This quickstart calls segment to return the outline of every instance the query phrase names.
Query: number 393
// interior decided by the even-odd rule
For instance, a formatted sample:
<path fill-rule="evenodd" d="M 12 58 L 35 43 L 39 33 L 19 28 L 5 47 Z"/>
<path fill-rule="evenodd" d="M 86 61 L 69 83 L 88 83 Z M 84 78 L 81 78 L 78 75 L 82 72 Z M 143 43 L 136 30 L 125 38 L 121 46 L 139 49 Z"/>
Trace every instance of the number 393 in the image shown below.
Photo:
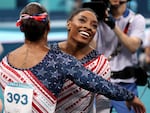
<path fill-rule="evenodd" d="M 19 104 L 25 105 L 28 104 L 28 95 L 24 94 L 21 94 L 21 95 L 17 93 L 11 94 L 13 93 L 9 92 L 7 94 L 7 101 L 10 103 L 16 102 L 14 103 Z"/>

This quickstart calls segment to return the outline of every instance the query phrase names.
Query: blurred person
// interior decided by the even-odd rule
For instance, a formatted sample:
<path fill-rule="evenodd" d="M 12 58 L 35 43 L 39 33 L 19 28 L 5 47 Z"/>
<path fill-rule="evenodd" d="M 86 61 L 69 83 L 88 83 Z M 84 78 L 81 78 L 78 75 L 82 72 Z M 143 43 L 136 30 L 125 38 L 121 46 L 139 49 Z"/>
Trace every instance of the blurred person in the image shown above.
<path fill-rule="evenodd" d="M 132 10 L 137 13 L 138 11 L 138 5 L 137 0 L 132 0 L 128 3 L 128 7 Z"/>
<path fill-rule="evenodd" d="M 84 1 L 85 2 L 89 2 L 91 0 L 73 0 L 74 2 L 73 7 L 73 11 L 79 8 L 81 8 L 81 7 Z"/>
<path fill-rule="evenodd" d="M 65 1 L 66 5 L 66 9 L 68 14 L 72 13 L 73 11 L 79 8 L 81 8 L 81 6 L 83 2 L 87 2 L 91 0 L 67 0 Z"/>
<path fill-rule="evenodd" d="M 73 11 L 77 9 L 77 8 L 81 8 L 81 7 L 83 0 L 74 0 L 74 2 Z"/>
<path fill-rule="evenodd" d="M 108 80 L 110 79 L 110 68 L 109 63 L 107 59 L 104 55 L 98 53 L 95 49 L 90 46 L 90 43 L 93 39 L 96 32 L 97 26 L 97 21 L 95 17 L 95 15 L 93 15 L 89 9 L 79 9 L 73 13 L 72 13 L 70 17 L 67 21 L 68 37 L 66 41 L 57 44 L 51 45 L 54 47 L 66 53 L 74 56 L 88 69 Z M 56 113 L 71 113 L 69 112 L 76 113 L 82 113 L 80 112 L 89 113 L 94 113 L 95 108 L 94 103 L 94 97 L 96 96 L 99 101 L 100 110 L 104 113 L 110 112 L 110 105 L 109 100 L 105 97 L 101 95 L 95 95 L 95 94 L 86 90 L 81 88 L 74 83 L 70 80 L 66 80 L 61 92 L 59 95 L 57 104 L 56 109 Z"/>
<path fill-rule="evenodd" d="M 150 88 L 150 29 L 148 28 L 149 29 L 145 32 L 145 36 L 146 35 L 144 40 L 143 41 L 142 47 L 139 49 L 139 54 L 138 59 L 139 57 L 139 63 L 140 67 L 144 69 L 147 74 L 147 82 L 145 86 L 145 90 L 147 88 Z M 142 97 L 144 94 L 144 93 L 146 90 L 142 93 L 142 95 L 140 97 L 141 99 Z"/>
<path fill-rule="evenodd" d="M 111 77 L 111 82 L 115 83 L 131 91 L 138 96 L 137 86 L 136 81 L 136 79 L 132 72 L 128 72 L 131 74 L 126 74 L 125 68 L 130 67 L 131 67 L 138 64 L 137 52 L 136 52 L 141 45 L 142 43 L 142 38 L 144 38 L 145 22 L 145 21 L 144 17 L 140 14 L 135 15 L 135 13 L 128 8 L 127 9 L 127 4 L 128 0 L 109 0 L 110 6 L 110 10 L 106 11 L 106 16 L 103 20 L 98 23 L 100 23 L 95 36 L 97 49 L 100 53 L 104 53 L 104 55 L 110 60 L 111 72 L 112 70 Z M 133 109 L 129 112 L 127 107 L 126 106 L 124 101 L 113 101 L 113 99 L 111 103 L 115 110 L 119 113 L 136 113 Z"/>
<path fill-rule="evenodd" d="M 2 44 L 0 42 L 0 55 L 3 53 L 4 49 Z"/>
<path fill-rule="evenodd" d="M 149 30 L 147 34 L 146 32 L 146 37 L 143 41 L 143 43 L 142 48 L 144 50 L 139 53 L 139 65 L 145 69 L 149 76 L 150 74 L 150 29 L 147 30 Z"/>
<path fill-rule="evenodd" d="M 47 38 L 50 28 L 49 22 L 50 22 L 48 14 L 46 9 L 38 3 L 35 2 L 27 4 L 21 11 L 20 14 L 20 19 L 18 20 L 16 25 L 20 27 L 21 32 L 23 32 L 25 37 L 24 44 L 16 49 L 12 51 L 5 56 L 0 63 L 0 73 L 1 77 L 0 82 L 4 92 L 5 104 L 5 112 L 9 112 L 32 113 L 30 112 L 39 113 L 54 113 L 55 107 L 60 93 L 64 83 L 66 79 L 71 80 L 82 88 L 83 88 L 92 92 L 104 95 L 111 99 L 122 100 L 126 100 L 129 110 L 132 106 L 136 111 L 141 113 L 145 113 L 146 110 L 142 102 L 131 92 L 117 85 L 115 85 L 92 72 L 85 68 L 77 59 L 72 56 L 61 51 L 56 48 L 49 48 L 47 44 L 48 43 Z M 77 31 L 77 39 L 81 36 Z M 94 33 L 91 33 L 90 37 L 94 37 Z M 97 22 L 96 15 L 95 18 L 95 25 Z M 90 11 L 86 13 L 93 15 Z"/>

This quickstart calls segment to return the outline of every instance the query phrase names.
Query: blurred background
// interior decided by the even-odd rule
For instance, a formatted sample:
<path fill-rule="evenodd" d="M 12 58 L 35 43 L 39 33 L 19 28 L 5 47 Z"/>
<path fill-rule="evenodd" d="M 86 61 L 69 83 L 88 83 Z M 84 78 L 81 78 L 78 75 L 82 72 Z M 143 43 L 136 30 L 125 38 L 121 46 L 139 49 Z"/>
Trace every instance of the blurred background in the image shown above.
<path fill-rule="evenodd" d="M 0 0 L 0 43 L 2 43 L 4 51 L 3 52 L 0 56 L 0 60 L 5 55 L 11 50 L 12 50 L 18 46 L 23 43 L 24 38 L 23 34 L 19 31 L 19 27 L 18 29 L 15 24 L 16 22 L 19 18 L 19 13 L 20 11 L 27 3 L 32 2 L 38 2 L 45 6 L 48 11 L 50 15 L 51 23 L 51 31 L 48 38 L 52 43 L 56 41 L 60 41 L 66 39 L 66 20 L 68 16 L 75 8 L 79 7 L 81 3 L 85 2 L 89 2 L 91 0 Z M 150 24 L 150 0 L 131 0 L 128 5 L 133 10 L 138 13 L 141 13 L 146 19 L 147 25 L 146 27 L 148 28 Z"/>
<path fill-rule="evenodd" d="M 51 26 L 51 30 L 49 34 L 48 39 L 50 42 L 51 43 L 59 41 L 66 39 L 66 20 L 71 12 L 73 10 L 81 4 L 79 3 L 91 1 L 89 0 L 7 0 L 0 0 L 0 42 L 3 46 L 3 51 L 0 56 L 0 61 L 4 55 L 5 55 L 10 51 L 21 45 L 24 40 L 24 36 L 23 35 L 16 26 L 16 22 L 19 18 L 19 13 L 21 10 L 27 3 L 32 2 L 38 2 L 45 6 L 48 11 L 50 15 L 51 23 L 50 21 Z"/>
<path fill-rule="evenodd" d="M 4 50 L 1 52 L 0 50 L 0 61 L 4 55 L 5 56 L 8 52 L 9 52 L 22 44 L 24 40 L 24 36 L 23 35 L 16 26 L 16 22 L 19 18 L 19 13 L 21 10 L 27 3 L 32 2 L 38 2 L 45 6 L 48 11 L 50 15 L 51 23 L 50 21 L 51 27 L 51 31 L 48 36 L 48 39 L 49 43 L 52 43 L 64 40 L 66 39 L 66 21 L 68 17 L 68 16 L 75 8 L 79 7 L 82 2 L 88 2 L 91 0 L 0 0 L 0 42 L 2 45 L 3 49 L 0 48 L 2 50 Z M 146 21 L 146 26 L 145 30 L 146 34 L 149 30 L 150 32 L 150 0 L 131 0 L 128 4 L 128 5 L 131 9 L 137 13 L 140 13 L 145 17 Z M 146 107 L 147 111 L 147 113 L 150 113 L 150 86 L 148 87 L 147 85 L 143 87 L 139 87 L 140 97 L 141 99 L 144 103 Z"/>

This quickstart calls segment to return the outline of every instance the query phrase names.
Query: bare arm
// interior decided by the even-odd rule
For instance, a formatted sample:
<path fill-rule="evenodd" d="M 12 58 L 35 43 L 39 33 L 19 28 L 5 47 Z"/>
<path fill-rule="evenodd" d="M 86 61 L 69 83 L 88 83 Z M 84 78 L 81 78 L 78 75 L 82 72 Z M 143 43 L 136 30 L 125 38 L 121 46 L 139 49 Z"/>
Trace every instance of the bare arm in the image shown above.
<path fill-rule="evenodd" d="M 116 34 L 117 35 L 119 39 L 122 43 L 123 44 L 132 52 L 134 53 L 140 46 L 141 44 L 141 40 L 137 37 L 130 37 L 127 35 L 116 25 L 114 29 L 113 29 Z"/>

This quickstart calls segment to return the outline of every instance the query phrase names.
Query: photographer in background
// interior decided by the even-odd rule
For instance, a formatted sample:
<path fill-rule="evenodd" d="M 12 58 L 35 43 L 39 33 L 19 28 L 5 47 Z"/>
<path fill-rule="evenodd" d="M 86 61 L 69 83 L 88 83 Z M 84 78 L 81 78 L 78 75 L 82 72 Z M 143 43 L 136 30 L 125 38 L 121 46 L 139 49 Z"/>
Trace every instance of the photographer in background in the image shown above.
<path fill-rule="evenodd" d="M 138 60 L 137 55 L 137 49 L 141 46 L 142 42 L 142 38 L 144 38 L 145 22 L 145 20 L 143 16 L 139 14 L 136 15 L 133 11 L 127 8 L 127 4 L 128 0 L 109 0 L 110 6 L 110 11 L 107 11 L 106 16 L 106 17 L 101 20 L 100 21 L 96 36 L 95 35 L 96 43 L 96 49 L 101 53 L 102 53 L 109 58 L 112 72 L 111 79 L 112 82 L 120 85 L 124 87 L 138 95 L 136 80 L 136 79 L 132 73 L 128 74 L 123 70 L 127 67 L 132 67 L 137 64 Z M 113 101 L 113 99 L 111 103 L 113 107 L 117 112 L 118 113 L 135 113 L 135 112 L 132 108 L 129 112 L 129 110 L 126 105 L 125 101 Z M 101 0 L 96 0 L 97 1 L 103 1 Z M 97 15 L 101 15 L 99 14 L 97 13 Z M 92 0 L 92 1 L 96 1 L 94 0 Z"/>
<path fill-rule="evenodd" d="M 139 54 L 139 65 L 144 68 L 147 73 L 149 76 L 150 78 L 150 29 L 148 29 L 148 31 L 144 34 L 146 34 L 145 38 L 143 42 L 143 44 L 141 48 L 141 50 Z"/>

